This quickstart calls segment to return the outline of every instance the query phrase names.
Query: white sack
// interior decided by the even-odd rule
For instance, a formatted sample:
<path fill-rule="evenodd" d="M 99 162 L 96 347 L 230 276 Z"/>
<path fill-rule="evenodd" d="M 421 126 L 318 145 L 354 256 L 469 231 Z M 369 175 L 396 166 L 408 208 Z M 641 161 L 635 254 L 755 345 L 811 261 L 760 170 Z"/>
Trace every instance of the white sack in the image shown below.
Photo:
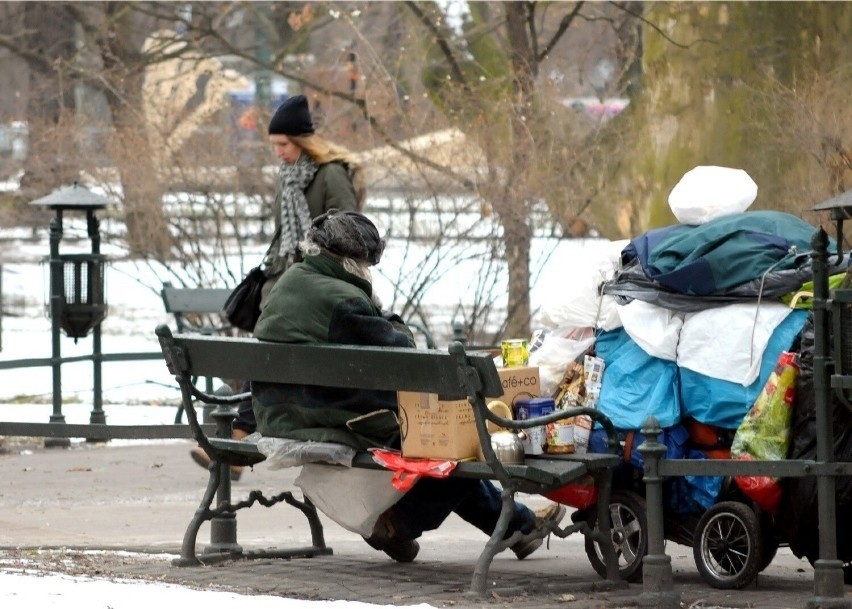
<path fill-rule="evenodd" d="M 714 378 L 749 386 L 758 378 L 763 353 L 774 331 L 792 310 L 788 306 L 778 303 L 764 303 L 759 305 L 747 303 L 724 306 L 686 315 L 681 329 L 677 365 Z"/>
<path fill-rule="evenodd" d="M 677 361 L 678 345 L 683 321 L 682 314 L 639 300 L 635 300 L 619 307 L 619 313 L 624 329 L 633 341 L 637 343 L 645 352 L 654 357 L 671 361 Z"/>
<path fill-rule="evenodd" d="M 680 223 L 693 225 L 702 224 L 719 217 L 745 211 L 757 197 L 758 186 L 744 170 L 714 166 L 697 166 L 685 174 L 669 194 L 668 203 L 673 213 Z"/>
<path fill-rule="evenodd" d="M 619 263 L 621 252 L 630 241 L 624 240 L 605 243 L 603 248 L 586 248 L 578 260 L 561 260 L 557 262 L 565 269 L 560 274 L 560 280 L 548 287 L 547 300 L 542 304 L 541 311 L 537 324 L 548 329 L 593 327 L 608 331 L 621 327 L 617 304 L 612 296 L 600 296 L 598 291 L 601 284 L 605 281 L 611 279 Z"/>
<path fill-rule="evenodd" d="M 339 525 L 350 531 L 367 537 L 371 535 L 376 521 L 381 514 L 403 497 L 404 493 L 397 490 L 392 486 L 393 471 L 356 469 L 339 466 L 319 464 L 306 464 L 294 482 L 319 510 Z"/>

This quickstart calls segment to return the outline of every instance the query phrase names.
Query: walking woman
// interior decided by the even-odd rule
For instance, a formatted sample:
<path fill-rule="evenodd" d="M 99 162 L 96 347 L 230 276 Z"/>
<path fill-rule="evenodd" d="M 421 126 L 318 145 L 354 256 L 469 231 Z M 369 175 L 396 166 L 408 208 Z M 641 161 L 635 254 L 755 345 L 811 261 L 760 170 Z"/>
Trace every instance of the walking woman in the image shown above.
<path fill-rule="evenodd" d="M 268 125 L 268 136 L 276 157 L 281 163 L 277 179 L 273 211 L 275 219 L 275 236 L 264 262 L 264 271 L 267 277 L 262 290 L 261 311 L 266 306 L 269 293 L 283 273 L 293 264 L 303 259 L 298 245 L 307 234 L 313 219 L 333 209 L 344 211 L 362 211 L 365 194 L 362 170 L 349 151 L 316 133 L 306 97 L 301 94 L 286 99 L 275 112 Z M 239 404 L 238 413 L 233 426 L 232 439 L 241 439 L 254 432 L 256 425 L 251 400 Z M 209 467 L 210 457 L 198 446 L 191 450 L 192 459 L 205 468 Z M 232 479 L 238 480 L 244 468 L 235 466 L 231 468 Z M 251 390 L 247 382 L 243 388 L 243 392 Z"/>

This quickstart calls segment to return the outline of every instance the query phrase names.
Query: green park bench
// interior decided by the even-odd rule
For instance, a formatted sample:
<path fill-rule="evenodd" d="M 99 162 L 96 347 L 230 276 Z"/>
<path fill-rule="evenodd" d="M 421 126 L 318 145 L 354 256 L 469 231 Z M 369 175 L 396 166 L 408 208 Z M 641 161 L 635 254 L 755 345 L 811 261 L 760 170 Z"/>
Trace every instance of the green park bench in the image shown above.
<path fill-rule="evenodd" d="M 579 454 L 527 456 L 523 464 L 504 464 L 498 461 L 491 447 L 486 421 L 517 430 L 587 413 L 607 429 L 614 452 L 616 436 L 608 417 L 586 408 L 559 411 L 545 416 L 521 421 L 504 420 L 488 410 L 485 398 L 502 396 L 503 390 L 492 356 L 486 353 L 466 353 L 462 345 L 455 342 L 448 351 L 360 346 L 267 343 L 251 338 L 205 336 L 197 334 L 174 334 L 165 324 L 155 329 L 166 363 L 181 387 L 183 401 L 194 438 L 211 457 L 208 485 L 185 533 L 178 565 L 187 566 L 238 558 L 303 557 L 330 554 L 316 508 L 307 498 L 299 499 L 289 490 L 268 498 L 259 491 L 251 491 L 245 501 L 231 502 L 230 466 L 253 466 L 266 460 L 255 443 L 230 439 L 234 410 L 225 407 L 245 399 L 245 394 L 228 396 L 210 394 L 194 387 L 193 377 L 244 378 L 261 381 L 376 390 L 426 392 L 457 400 L 467 397 L 473 408 L 477 430 L 486 461 L 459 461 L 450 476 L 498 481 L 503 490 L 502 514 L 497 527 L 479 556 L 471 582 L 471 593 L 485 595 L 487 575 L 494 556 L 519 540 L 520 532 L 503 539 L 517 492 L 545 493 L 591 475 L 599 494 L 597 522 L 602 524 L 593 529 L 584 521 L 540 532 L 541 538 L 551 533 L 563 538 L 577 531 L 598 542 L 607 561 L 607 581 L 619 581 L 617 559 L 610 538 L 608 510 L 613 471 L 620 458 L 615 454 Z M 247 552 L 236 542 L 236 511 L 259 504 L 269 507 L 283 501 L 305 513 L 312 536 L 311 546 Z M 216 420 L 218 437 L 209 437 L 198 423 L 195 401 L 221 406 L 212 415 Z M 211 543 L 200 556 L 195 552 L 198 531 L 205 521 L 211 521 Z M 367 451 L 356 454 L 352 468 L 382 469 Z"/>

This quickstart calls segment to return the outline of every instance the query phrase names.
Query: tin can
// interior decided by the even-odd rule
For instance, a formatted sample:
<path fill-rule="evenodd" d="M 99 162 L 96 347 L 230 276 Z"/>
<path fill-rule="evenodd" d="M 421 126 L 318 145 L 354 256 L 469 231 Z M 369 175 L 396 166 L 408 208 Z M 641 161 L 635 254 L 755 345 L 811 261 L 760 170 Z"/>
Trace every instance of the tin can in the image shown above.
<path fill-rule="evenodd" d="M 527 343 L 526 339 L 510 339 L 502 341 L 502 357 L 504 367 L 516 367 L 527 366 L 529 361 L 529 355 Z"/>
<path fill-rule="evenodd" d="M 555 411 L 555 404 L 553 398 L 541 397 L 536 397 L 522 400 L 518 400 L 515 404 L 515 418 L 518 420 L 525 420 L 544 416 Z M 544 425 L 530 427 L 525 429 L 525 437 L 523 441 L 525 454 L 530 455 L 541 455 L 547 443 L 547 427 Z"/>

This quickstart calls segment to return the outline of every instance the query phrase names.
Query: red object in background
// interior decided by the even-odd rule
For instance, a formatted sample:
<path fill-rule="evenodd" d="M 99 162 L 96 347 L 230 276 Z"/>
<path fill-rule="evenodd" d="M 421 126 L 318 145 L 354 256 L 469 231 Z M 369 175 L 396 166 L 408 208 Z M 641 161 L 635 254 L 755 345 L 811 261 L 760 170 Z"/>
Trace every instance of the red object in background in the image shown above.
<path fill-rule="evenodd" d="M 778 514 L 782 496 L 782 489 L 779 479 L 771 476 L 735 476 L 734 479 L 736 483 L 746 496 L 752 500 L 761 509 L 774 515 Z M 749 455 L 745 454 L 738 457 L 738 459 L 746 461 L 754 459 Z"/>
<path fill-rule="evenodd" d="M 583 509 L 594 505 L 597 501 L 598 493 L 592 476 L 586 475 L 578 481 L 542 494 L 547 498 L 558 503 L 563 504 L 579 509 Z"/>

